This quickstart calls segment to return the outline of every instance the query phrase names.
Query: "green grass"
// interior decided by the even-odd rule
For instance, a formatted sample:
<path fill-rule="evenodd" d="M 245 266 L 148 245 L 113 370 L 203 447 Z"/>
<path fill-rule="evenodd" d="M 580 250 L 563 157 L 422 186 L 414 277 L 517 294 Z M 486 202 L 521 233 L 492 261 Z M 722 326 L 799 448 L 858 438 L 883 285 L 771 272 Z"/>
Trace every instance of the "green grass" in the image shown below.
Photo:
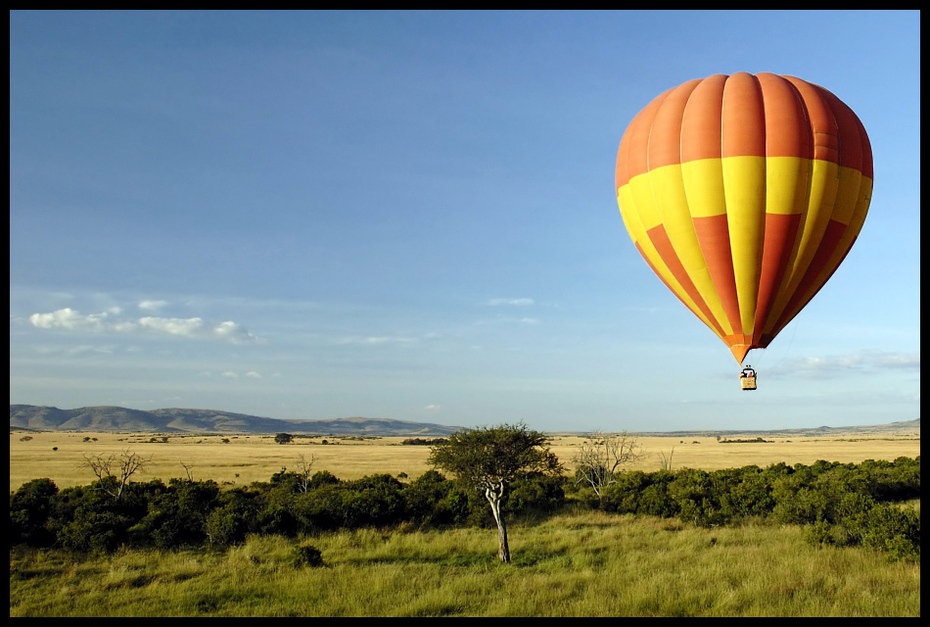
<path fill-rule="evenodd" d="M 258 536 L 225 552 L 183 552 L 132 551 L 81 560 L 57 551 L 11 550 L 10 616 L 137 616 L 182 617 L 497 616 L 558 617 L 581 616 L 920 616 L 920 563 L 893 562 L 885 555 L 860 548 L 819 548 L 805 543 L 803 528 L 752 524 L 733 528 L 697 529 L 669 520 L 586 512 L 561 515 L 538 525 L 515 524 L 510 527 L 511 565 L 497 562 L 496 531 L 476 529 L 418 532 L 370 530 L 346 531 L 297 540 Z M 322 551 L 324 566 L 295 568 L 291 559 L 297 545 L 310 543 Z"/>

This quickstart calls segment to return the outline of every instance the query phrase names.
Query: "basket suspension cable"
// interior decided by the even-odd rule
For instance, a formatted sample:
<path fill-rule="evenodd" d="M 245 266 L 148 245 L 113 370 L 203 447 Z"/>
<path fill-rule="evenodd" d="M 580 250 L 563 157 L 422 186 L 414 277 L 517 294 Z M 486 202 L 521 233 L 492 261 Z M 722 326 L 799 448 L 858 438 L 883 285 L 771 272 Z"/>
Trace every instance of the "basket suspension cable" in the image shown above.
<path fill-rule="evenodd" d="M 756 371 L 750 364 L 744 362 L 743 367 L 740 373 L 740 381 L 741 389 L 745 391 L 757 390 Z"/>

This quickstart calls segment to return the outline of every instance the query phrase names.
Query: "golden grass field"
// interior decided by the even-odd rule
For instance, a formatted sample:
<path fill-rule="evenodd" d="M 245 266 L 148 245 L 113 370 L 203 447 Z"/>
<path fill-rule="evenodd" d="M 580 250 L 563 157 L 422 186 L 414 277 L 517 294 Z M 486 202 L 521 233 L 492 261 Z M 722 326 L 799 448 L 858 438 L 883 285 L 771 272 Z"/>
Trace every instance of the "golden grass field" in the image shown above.
<path fill-rule="evenodd" d="M 189 470 L 194 481 L 212 479 L 222 484 L 245 486 L 257 481 L 267 481 L 284 467 L 295 471 L 301 459 L 312 463 L 312 471 L 328 471 L 340 479 L 349 480 L 383 472 L 395 476 L 405 473 L 412 480 L 431 468 L 427 464 L 430 446 L 401 444 L 405 437 L 299 437 L 285 445 L 275 443 L 273 435 L 176 435 L 129 433 L 43 432 L 10 430 L 10 491 L 35 478 L 51 478 L 59 488 L 90 484 L 96 478 L 84 464 L 85 458 L 134 453 L 150 461 L 134 480 L 185 478 Z M 756 465 L 764 467 L 777 462 L 811 464 L 819 460 L 856 464 L 867 459 L 882 460 L 920 456 L 920 428 L 904 431 L 878 434 L 865 432 L 825 436 L 726 435 L 728 440 L 764 438 L 765 442 L 723 443 L 712 436 L 628 436 L 635 438 L 643 454 L 636 463 L 625 468 L 656 472 L 670 462 L 670 469 L 692 468 L 710 470 Z M 572 459 L 585 437 L 570 435 L 552 435 L 550 446 L 569 471 L 573 472 Z"/>

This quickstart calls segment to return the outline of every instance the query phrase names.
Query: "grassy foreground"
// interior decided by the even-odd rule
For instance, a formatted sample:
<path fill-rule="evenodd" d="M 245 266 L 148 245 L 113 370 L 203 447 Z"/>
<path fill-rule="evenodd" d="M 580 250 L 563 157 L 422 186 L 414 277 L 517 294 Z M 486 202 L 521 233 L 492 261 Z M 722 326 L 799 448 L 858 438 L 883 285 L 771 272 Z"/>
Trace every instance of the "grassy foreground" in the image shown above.
<path fill-rule="evenodd" d="M 362 530 L 333 533 L 297 541 L 276 537 L 255 537 L 225 553 L 132 551 L 78 561 L 58 551 L 10 552 L 10 616 L 256 617 L 517 616 L 535 617 L 684 616 L 843 616 L 920 617 L 920 564 L 892 561 L 882 554 L 859 548 L 818 548 L 803 541 L 804 529 L 757 523 L 734 528 L 696 529 L 676 521 L 588 512 L 561 515 L 538 524 L 514 524 L 509 528 L 513 562 L 508 565 L 496 561 L 496 535 L 493 530 L 469 529 L 423 532 Z M 294 566 L 291 558 L 299 544 L 311 544 L 322 552 L 323 567 Z"/>

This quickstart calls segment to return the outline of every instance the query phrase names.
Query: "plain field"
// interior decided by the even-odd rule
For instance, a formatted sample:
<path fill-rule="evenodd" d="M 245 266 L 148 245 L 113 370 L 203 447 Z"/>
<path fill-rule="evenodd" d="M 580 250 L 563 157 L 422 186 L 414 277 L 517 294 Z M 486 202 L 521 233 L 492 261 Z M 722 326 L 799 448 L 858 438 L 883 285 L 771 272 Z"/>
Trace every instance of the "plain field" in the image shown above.
<path fill-rule="evenodd" d="M 402 444 L 404 437 L 298 437 L 290 444 L 276 444 L 273 435 L 174 435 L 131 433 L 31 432 L 10 430 L 10 491 L 35 478 L 51 478 L 59 488 L 90 484 L 96 478 L 84 464 L 86 458 L 134 453 L 150 461 L 135 480 L 186 478 L 189 473 L 194 480 L 212 479 L 224 485 L 243 486 L 258 481 L 264 482 L 283 469 L 296 470 L 300 461 L 311 462 L 313 472 L 326 470 L 340 479 L 349 480 L 382 473 L 414 479 L 430 468 L 427 462 L 430 446 Z M 623 467 L 651 472 L 669 465 L 672 470 L 687 468 L 713 470 L 754 465 L 764 467 L 776 463 L 809 465 L 819 460 L 856 464 L 868 459 L 890 461 L 900 457 L 914 458 L 920 455 L 919 429 L 900 433 L 811 436 L 726 435 L 727 440 L 764 438 L 764 442 L 721 442 L 714 436 L 640 436 L 633 434 L 643 456 L 634 464 Z M 551 435 L 550 447 L 571 473 L 573 457 L 587 438 L 574 435 Z"/>

